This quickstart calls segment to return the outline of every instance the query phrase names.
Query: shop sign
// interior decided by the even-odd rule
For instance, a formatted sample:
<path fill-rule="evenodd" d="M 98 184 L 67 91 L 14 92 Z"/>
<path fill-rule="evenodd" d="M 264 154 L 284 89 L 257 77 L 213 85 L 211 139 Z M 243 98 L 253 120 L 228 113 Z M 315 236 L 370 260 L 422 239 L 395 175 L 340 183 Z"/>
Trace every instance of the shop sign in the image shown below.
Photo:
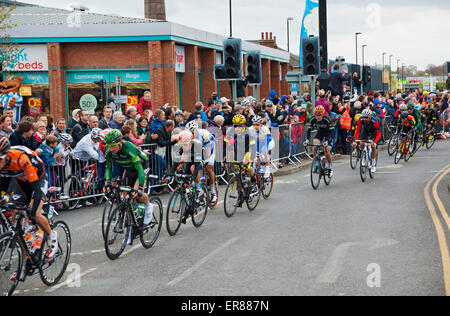
<path fill-rule="evenodd" d="M 23 97 L 24 96 L 32 96 L 32 87 L 28 86 L 21 86 L 19 94 Z"/>
<path fill-rule="evenodd" d="M 118 96 L 114 96 L 113 99 L 115 104 L 127 104 L 128 100 L 128 96 L 126 95 L 116 95 Z"/>
<path fill-rule="evenodd" d="M 48 84 L 49 82 L 49 77 L 48 72 L 11 72 L 12 75 L 15 75 L 19 77 L 23 77 L 23 84 Z"/>
<path fill-rule="evenodd" d="M 139 96 L 128 96 L 128 101 L 125 106 L 125 114 L 127 111 L 129 106 L 133 106 L 137 107 L 137 106 L 139 103 Z"/>
<path fill-rule="evenodd" d="M 175 51 L 176 59 L 175 68 L 176 72 L 179 72 L 184 73 L 185 71 L 185 47 L 176 45 L 175 47 Z"/>
<path fill-rule="evenodd" d="M 70 71 L 66 72 L 67 83 L 89 83 L 101 80 L 106 80 L 109 82 L 116 82 L 117 77 L 121 77 L 121 83 L 124 84 L 127 82 L 150 82 L 150 74 L 149 70 L 124 70 L 122 71 Z"/>
<path fill-rule="evenodd" d="M 91 94 L 84 94 L 80 99 L 80 105 L 81 109 L 89 112 L 89 114 L 94 114 L 97 107 L 97 99 Z"/>
<path fill-rule="evenodd" d="M 17 45 L 17 52 L 9 56 L 11 63 L 6 65 L 4 70 L 9 71 L 48 71 L 48 60 L 47 45 L 43 44 L 29 44 L 25 45 Z M 2 61 L 4 57 L 2 53 L 0 53 L 0 58 Z"/>
<path fill-rule="evenodd" d="M 29 115 L 30 116 L 39 116 L 42 112 L 42 98 L 34 97 L 28 99 Z"/>

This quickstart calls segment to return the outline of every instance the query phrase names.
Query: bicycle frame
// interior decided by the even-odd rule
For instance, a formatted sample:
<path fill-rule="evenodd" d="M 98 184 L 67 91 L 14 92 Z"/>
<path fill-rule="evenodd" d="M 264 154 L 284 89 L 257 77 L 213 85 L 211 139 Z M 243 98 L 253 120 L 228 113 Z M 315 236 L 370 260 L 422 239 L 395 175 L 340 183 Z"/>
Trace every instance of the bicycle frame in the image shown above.
<path fill-rule="evenodd" d="M 91 170 L 87 173 L 88 177 L 85 180 L 85 185 L 84 189 L 86 192 L 88 188 L 91 183 L 92 179 L 93 179 L 94 175 L 98 175 L 97 163 L 96 165 L 95 163 L 90 165 L 89 165 L 81 169 L 82 171 Z"/>

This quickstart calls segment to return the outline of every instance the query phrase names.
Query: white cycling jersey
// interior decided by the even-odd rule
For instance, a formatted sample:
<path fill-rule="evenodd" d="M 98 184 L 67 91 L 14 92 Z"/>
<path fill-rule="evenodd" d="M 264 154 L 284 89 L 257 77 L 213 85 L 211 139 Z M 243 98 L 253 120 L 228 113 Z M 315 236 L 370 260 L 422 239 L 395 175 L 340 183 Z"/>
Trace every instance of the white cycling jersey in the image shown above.
<path fill-rule="evenodd" d="M 202 146 L 205 150 L 204 152 L 206 157 L 202 157 L 207 161 L 207 165 L 211 165 L 214 166 L 215 160 L 215 140 L 214 135 L 207 130 L 203 129 L 199 129 L 196 131 L 195 138 L 198 140 L 202 142 Z"/>
<path fill-rule="evenodd" d="M 99 144 L 94 142 L 92 139 L 90 134 L 88 134 L 81 139 L 76 146 L 73 152 L 73 154 L 74 158 L 79 159 L 85 161 L 92 159 L 96 161 L 98 161 L 100 157 L 99 152 Z"/>

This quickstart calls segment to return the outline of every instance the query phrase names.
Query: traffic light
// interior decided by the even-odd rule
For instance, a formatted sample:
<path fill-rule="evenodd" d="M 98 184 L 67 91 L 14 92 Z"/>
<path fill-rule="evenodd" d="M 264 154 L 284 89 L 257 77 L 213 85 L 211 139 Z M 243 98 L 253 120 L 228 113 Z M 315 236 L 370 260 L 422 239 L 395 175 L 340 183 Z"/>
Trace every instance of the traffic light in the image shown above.
<path fill-rule="evenodd" d="M 247 54 L 246 58 L 247 64 L 247 72 L 246 77 L 248 81 L 249 84 L 262 84 L 262 72 L 261 59 L 261 55 L 260 51 L 248 51 Z"/>
<path fill-rule="evenodd" d="M 238 80 L 242 78 L 242 43 L 241 39 L 228 38 L 223 43 L 224 64 L 226 73 L 226 78 L 230 80 Z"/>
<path fill-rule="evenodd" d="M 364 66 L 363 69 L 363 80 L 364 84 L 369 84 L 371 81 L 372 74 L 371 73 L 371 68 L 368 66 Z"/>
<path fill-rule="evenodd" d="M 302 38 L 302 51 L 303 73 L 305 75 L 310 75 L 319 76 L 321 71 L 320 70 L 320 43 L 318 37 L 309 37 L 307 38 Z"/>
<path fill-rule="evenodd" d="M 225 66 L 221 64 L 217 64 L 215 65 L 214 66 L 214 80 L 216 81 L 227 80 L 226 72 L 225 70 Z"/>
<path fill-rule="evenodd" d="M 103 80 L 95 81 L 94 84 L 98 86 L 93 89 L 97 92 L 93 95 L 101 102 L 103 102 L 105 98 L 105 90 L 106 86 L 105 84 L 105 80 L 101 79 Z"/>

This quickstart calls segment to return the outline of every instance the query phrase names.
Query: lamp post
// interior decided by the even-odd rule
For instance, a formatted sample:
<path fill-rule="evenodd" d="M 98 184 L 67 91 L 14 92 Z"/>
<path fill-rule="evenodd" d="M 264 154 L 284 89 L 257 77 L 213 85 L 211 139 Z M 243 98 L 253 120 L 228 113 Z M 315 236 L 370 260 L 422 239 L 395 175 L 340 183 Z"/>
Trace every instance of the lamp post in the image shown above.
<path fill-rule="evenodd" d="M 232 0 L 229 0 L 229 12 L 230 28 L 230 38 L 232 38 Z"/>
<path fill-rule="evenodd" d="M 355 63 L 358 67 L 358 35 L 359 35 L 363 34 L 361 32 L 357 32 L 356 34 L 355 32 L 356 44 L 356 63 Z M 360 77 L 361 79 L 361 75 L 362 71 L 361 69 Z"/>
<path fill-rule="evenodd" d="M 390 55 L 389 58 L 390 69 L 389 72 L 389 89 L 391 92 L 392 88 L 392 59 L 393 55 Z"/>
<path fill-rule="evenodd" d="M 406 79 L 405 78 L 404 73 L 404 69 L 405 63 L 402 63 L 402 80 Z M 404 89 L 405 91 L 403 84 L 403 80 L 402 83 L 402 91 L 404 94 Z"/>
<path fill-rule="evenodd" d="M 361 78 L 362 80 L 362 94 L 364 94 L 364 84 L 365 86 L 364 77 L 363 79 L 364 75 L 363 70 L 364 70 L 365 54 L 365 48 L 368 46 L 366 45 L 362 45 L 362 66 L 361 70 L 362 74 Z"/>
<path fill-rule="evenodd" d="M 388 54 L 387 53 L 383 53 L 382 56 L 382 72 L 381 81 L 382 91 L 384 91 L 384 56 Z"/>
<path fill-rule="evenodd" d="M 287 51 L 290 52 L 290 23 L 288 22 L 293 21 L 294 21 L 294 18 L 292 17 L 288 17 L 287 20 Z"/>
<path fill-rule="evenodd" d="M 397 72 L 397 79 L 399 83 L 401 79 L 400 76 L 400 67 L 399 65 L 400 59 L 397 59 L 397 69 L 396 74 Z M 398 83 L 397 86 L 396 90 L 399 90 L 397 89 L 398 87 Z"/>

